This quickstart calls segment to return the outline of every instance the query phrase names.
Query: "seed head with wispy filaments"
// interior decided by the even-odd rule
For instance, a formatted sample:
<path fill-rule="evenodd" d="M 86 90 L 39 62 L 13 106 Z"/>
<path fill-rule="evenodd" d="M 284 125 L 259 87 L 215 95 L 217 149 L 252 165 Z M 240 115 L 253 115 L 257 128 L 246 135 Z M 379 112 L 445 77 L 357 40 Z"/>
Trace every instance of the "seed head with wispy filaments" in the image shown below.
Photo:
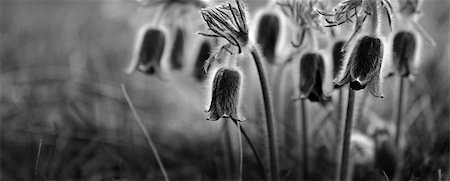
<path fill-rule="evenodd" d="M 243 47 L 247 46 L 249 40 L 248 37 L 248 28 L 246 16 L 246 12 L 244 4 L 239 0 L 235 0 L 236 4 L 235 6 L 231 5 L 229 2 L 213 8 L 209 7 L 202 8 L 200 12 L 203 19 L 206 23 L 209 29 L 205 32 L 200 32 L 199 34 L 204 36 L 222 38 L 227 39 L 228 43 L 238 48 L 238 53 L 242 52 Z M 233 46 L 226 47 L 228 51 L 233 52 L 228 48 Z"/>

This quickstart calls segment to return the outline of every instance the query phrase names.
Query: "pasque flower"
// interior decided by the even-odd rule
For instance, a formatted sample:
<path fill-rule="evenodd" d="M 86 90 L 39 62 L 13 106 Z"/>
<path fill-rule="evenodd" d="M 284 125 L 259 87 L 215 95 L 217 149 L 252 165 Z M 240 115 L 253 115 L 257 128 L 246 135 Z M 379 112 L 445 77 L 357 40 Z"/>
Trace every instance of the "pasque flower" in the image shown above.
<path fill-rule="evenodd" d="M 408 77 L 413 69 L 413 62 L 415 57 L 416 45 L 416 38 L 414 34 L 410 32 L 406 31 L 401 31 L 396 34 L 393 41 L 393 64 L 395 72 L 399 74 L 400 76 L 404 77 Z"/>
<path fill-rule="evenodd" d="M 203 71 L 204 62 L 210 57 L 211 49 L 212 49 L 211 44 L 209 41 L 203 41 L 200 45 L 197 56 L 193 73 L 194 77 L 195 78 L 199 81 L 203 81 L 204 80 L 206 76 L 205 71 Z"/>
<path fill-rule="evenodd" d="M 155 27 L 144 27 L 140 32 L 137 37 L 136 43 L 131 64 L 127 70 L 128 73 L 132 73 L 136 69 L 147 74 L 161 76 L 161 63 L 167 54 L 165 51 L 168 46 L 167 43 L 167 32 L 163 28 Z"/>
<path fill-rule="evenodd" d="M 239 112 L 240 94 L 241 89 L 242 85 L 242 74 L 239 69 L 235 68 L 227 67 L 220 67 L 217 71 L 213 71 L 213 80 L 211 84 L 211 99 L 210 103 L 208 107 L 205 111 L 209 112 L 209 117 L 206 119 L 215 121 L 221 118 L 230 118 L 236 121 L 243 121 L 242 117 Z"/>
<path fill-rule="evenodd" d="M 335 8 L 333 13 L 328 13 L 320 10 L 316 10 L 325 17 L 329 27 L 337 26 L 347 22 L 354 22 L 350 19 L 354 17 L 356 18 L 354 32 L 343 48 L 346 54 L 341 71 L 334 82 L 337 86 L 341 86 L 347 83 L 350 83 L 350 87 L 355 90 L 359 90 L 363 89 L 367 86 L 370 93 L 376 97 L 382 97 L 380 82 L 380 73 L 382 64 L 384 49 L 383 41 L 379 37 L 381 18 L 381 12 L 386 12 L 389 26 L 392 30 L 392 13 L 393 9 L 389 0 L 344 0 Z M 363 27 L 365 20 L 370 15 L 371 23 L 367 29 L 370 29 L 366 32 L 362 32 Z"/>
<path fill-rule="evenodd" d="M 257 43 L 261 46 L 262 52 L 263 54 L 266 58 L 268 62 L 272 64 L 275 63 L 276 51 L 276 49 L 279 37 L 280 31 L 280 22 L 279 17 L 274 14 L 266 14 L 261 17 L 259 24 L 257 33 L 256 38 Z"/>
<path fill-rule="evenodd" d="M 300 85 L 299 83 L 300 93 L 302 98 L 307 98 L 313 102 L 319 102 L 323 104 L 331 98 L 324 95 L 323 92 L 322 87 L 325 76 L 325 72 L 324 61 L 321 55 L 316 53 L 308 53 L 303 55 L 300 61 Z"/>

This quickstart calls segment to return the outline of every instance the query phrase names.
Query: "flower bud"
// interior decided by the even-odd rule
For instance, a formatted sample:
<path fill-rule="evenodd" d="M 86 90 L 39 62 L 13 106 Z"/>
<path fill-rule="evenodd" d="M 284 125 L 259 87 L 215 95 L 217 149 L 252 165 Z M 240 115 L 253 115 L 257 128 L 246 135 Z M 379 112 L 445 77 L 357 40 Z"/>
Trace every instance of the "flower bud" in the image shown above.
<path fill-rule="evenodd" d="M 210 44 L 206 41 L 202 42 L 198 53 L 194 69 L 194 73 L 193 74 L 195 78 L 199 81 L 203 81 L 205 78 L 205 70 L 204 72 L 203 67 L 204 65 L 206 60 L 210 57 L 210 53 L 212 48 Z"/>
<path fill-rule="evenodd" d="M 209 107 L 206 111 L 210 113 L 207 120 L 211 120 L 215 121 L 221 118 L 230 118 L 233 120 L 242 121 L 239 111 L 240 94 L 242 83 L 243 78 L 241 73 L 238 69 L 230 68 L 226 68 L 222 67 L 215 72 L 212 83 L 212 94 L 211 101 Z"/>
<path fill-rule="evenodd" d="M 257 42 L 261 47 L 262 52 L 264 57 L 267 59 L 268 63 L 273 64 L 275 63 L 276 51 L 277 43 L 279 38 L 280 30 L 280 21 L 277 15 L 275 14 L 264 14 L 260 19 L 257 32 L 256 40 Z"/>
<path fill-rule="evenodd" d="M 321 55 L 316 53 L 308 53 L 303 55 L 300 61 L 300 89 L 301 97 L 307 98 L 313 102 L 319 102 L 324 103 L 331 99 L 323 94 L 322 86 L 325 76 L 325 72 L 324 61 Z"/>
<path fill-rule="evenodd" d="M 373 96 L 378 97 L 382 97 L 380 89 L 380 72 L 382 63 L 383 53 L 383 45 L 382 41 L 378 38 L 369 36 L 364 36 L 358 40 L 352 49 L 347 53 L 350 53 L 346 58 L 347 63 L 343 70 L 341 70 L 340 74 L 335 80 L 335 84 L 341 86 L 347 83 L 350 83 L 350 87 L 355 90 L 359 90 L 363 89 L 368 86 L 369 91 Z"/>
<path fill-rule="evenodd" d="M 147 74 L 152 75 L 154 74 L 159 75 L 161 72 L 161 63 L 164 58 L 165 54 L 167 36 L 163 29 L 159 28 L 154 28 L 144 27 L 138 35 L 136 42 L 136 46 L 133 54 L 133 58 L 131 64 L 126 72 L 131 73 L 136 69 Z"/>
<path fill-rule="evenodd" d="M 177 28 L 175 32 L 175 38 L 172 46 L 170 62 L 172 69 L 178 70 L 182 68 L 183 66 L 183 60 L 185 57 L 184 51 L 185 41 L 185 35 L 182 29 L 181 28 Z"/>
<path fill-rule="evenodd" d="M 416 38 L 414 34 L 410 32 L 407 32 L 403 31 L 396 34 L 393 41 L 393 63 L 395 70 L 400 76 L 404 77 L 408 77 L 413 67 L 412 67 L 416 49 Z"/>

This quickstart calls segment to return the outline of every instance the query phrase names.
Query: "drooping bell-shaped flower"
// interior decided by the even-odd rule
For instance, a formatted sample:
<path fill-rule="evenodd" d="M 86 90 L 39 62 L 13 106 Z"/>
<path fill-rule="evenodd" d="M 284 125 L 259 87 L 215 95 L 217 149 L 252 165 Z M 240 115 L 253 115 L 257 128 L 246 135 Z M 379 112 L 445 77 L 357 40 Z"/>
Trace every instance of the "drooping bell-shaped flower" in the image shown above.
<path fill-rule="evenodd" d="M 403 77 L 408 77 L 413 70 L 414 72 L 413 62 L 415 57 L 416 49 L 416 38 L 414 34 L 410 32 L 404 31 L 400 32 L 398 32 L 395 36 L 393 42 L 393 65 L 396 73 Z"/>
<path fill-rule="evenodd" d="M 211 71 L 213 74 L 213 79 L 211 85 L 211 100 L 205 111 L 209 112 L 209 117 L 206 119 L 215 121 L 221 118 L 230 118 L 236 121 L 241 121 L 243 120 L 240 114 L 239 109 L 243 77 L 241 72 L 235 68 L 223 67 L 215 71 Z"/>
<path fill-rule="evenodd" d="M 359 90 L 363 89 L 368 85 L 369 92 L 376 97 L 382 97 L 380 83 L 380 71 L 382 63 L 383 55 L 383 45 L 382 41 L 378 38 L 369 36 L 364 36 L 359 39 L 349 53 L 347 63 L 343 68 L 344 68 L 334 82 L 339 86 L 341 86 L 347 83 L 350 83 L 350 87 L 355 90 Z"/>
<path fill-rule="evenodd" d="M 167 44 L 167 32 L 161 28 L 151 27 L 145 27 L 139 32 L 137 37 L 136 42 L 134 49 L 132 61 L 126 72 L 131 73 L 137 70 L 150 75 L 154 75 L 161 76 L 161 63 L 167 54 L 166 51 L 168 47 Z"/>
<path fill-rule="evenodd" d="M 177 28 L 175 32 L 173 44 L 172 45 L 170 61 L 169 60 L 172 69 L 177 70 L 182 69 L 184 64 L 185 54 L 185 35 L 182 29 L 181 28 Z"/>
<path fill-rule="evenodd" d="M 325 96 L 322 89 L 323 83 L 325 76 L 325 72 L 324 61 L 321 55 L 316 53 L 307 53 L 302 56 L 300 62 L 300 82 L 299 86 L 300 92 L 302 98 L 307 98 L 313 102 L 319 102 L 323 104 L 331 98 Z"/>
<path fill-rule="evenodd" d="M 263 15 L 262 15 L 259 21 L 258 29 L 257 30 L 256 41 L 260 46 L 263 54 L 269 64 L 273 64 L 275 63 L 277 44 L 278 46 L 278 41 L 280 37 L 281 29 L 280 25 L 281 23 L 279 18 L 276 14 L 272 13 L 268 13 Z"/>
<path fill-rule="evenodd" d="M 205 78 L 206 77 L 204 69 L 204 65 L 206 61 L 210 56 L 211 51 L 212 49 L 211 44 L 207 41 L 205 41 L 201 43 L 196 60 L 193 74 L 195 78 L 199 81 L 203 81 Z"/>

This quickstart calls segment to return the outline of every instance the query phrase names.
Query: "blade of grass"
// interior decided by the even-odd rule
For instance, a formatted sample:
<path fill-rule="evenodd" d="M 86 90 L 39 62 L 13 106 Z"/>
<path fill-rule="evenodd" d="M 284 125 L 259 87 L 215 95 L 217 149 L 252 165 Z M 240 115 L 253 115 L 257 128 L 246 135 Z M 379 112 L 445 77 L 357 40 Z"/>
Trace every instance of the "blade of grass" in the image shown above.
<path fill-rule="evenodd" d="M 151 149 L 154 155 L 159 166 L 164 177 L 164 179 L 165 181 L 169 181 L 169 178 L 163 164 L 156 148 L 154 145 L 153 141 L 151 139 L 149 134 L 145 128 L 138 114 L 137 113 L 136 109 L 129 96 L 126 89 L 125 85 L 122 83 L 121 85 L 122 91 L 134 116 L 138 124 L 142 130 Z"/>
<path fill-rule="evenodd" d="M 38 170 L 39 160 L 41 152 L 41 151 L 43 140 L 44 139 L 40 138 L 39 143 L 37 155 L 35 167 L 34 173 L 35 175 L 35 180 L 37 180 L 38 174 Z"/>

